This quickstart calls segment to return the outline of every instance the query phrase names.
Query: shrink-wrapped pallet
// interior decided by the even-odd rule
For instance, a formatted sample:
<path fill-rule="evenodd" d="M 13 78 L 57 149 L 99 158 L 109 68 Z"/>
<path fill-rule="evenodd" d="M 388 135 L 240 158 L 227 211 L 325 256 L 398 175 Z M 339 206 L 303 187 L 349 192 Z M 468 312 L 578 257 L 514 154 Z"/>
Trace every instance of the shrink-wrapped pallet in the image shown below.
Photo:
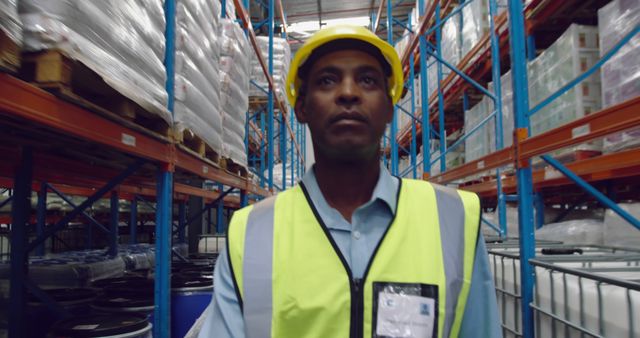
<path fill-rule="evenodd" d="M 640 96 L 640 47 L 640 35 L 637 34 L 608 61 L 603 65 L 601 72 L 603 95 L 603 107 L 607 108 L 612 106 Z M 628 1 L 615 0 L 599 10 L 598 15 L 600 42 L 600 55 L 604 56 L 616 44 L 636 26 L 640 23 L 640 1 L 636 0 Z M 608 136 L 604 139 L 603 152 L 613 152 L 640 145 L 640 127 L 634 129 Z"/>
<path fill-rule="evenodd" d="M 249 58 L 246 52 L 250 47 L 247 39 L 242 29 L 235 21 L 224 18 L 221 22 L 220 38 L 221 44 L 220 74 L 221 88 L 221 107 L 223 114 L 223 139 L 224 143 L 223 154 L 237 164 L 247 167 L 247 156 L 245 143 L 246 119 L 246 114 L 248 110 L 249 80 Z"/>
<path fill-rule="evenodd" d="M 0 30 L 12 41 L 17 45 L 22 45 L 22 26 L 20 18 L 18 14 L 18 7 L 17 0 L 3 0 L 0 4 Z"/>
<path fill-rule="evenodd" d="M 273 71 L 272 75 L 277 95 L 282 98 L 285 98 L 285 82 L 289 67 L 291 56 L 291 51 L 288 43 L 286 39 L 278 38 L 273 37 Z M 250 75 L 252 80 L 264 90 L 268 90 L 268 84 L 266 78 L 256 55 L 254 54 L 251 60 L 251 68 Z M 262 36 L 256 38 L 266 66 L 268 66 L 269 38 Z M 266 97 L 266 93 L 254 85 L 250 85 L 250 96 Z"/>
<path fill-rule="evenodd" d="M 19 4 L 19 10 L 24 29 L 23 48 L 28 51 L 38 51 L 52 49 L 60 50 L 69 57 L 81 62 L 99 75 L 110 86 L 145 109 L 161 117 L 170 123 L 172 119 L 167 109 L 166 74 L 163 62 L 165 51 L 165 19 L 161 0 L 109 1 L 60 0 L 21 0 Z"/>
<path fill-rule="evenodd" d="M 476 127 L 492 113 L 494 105 L 490 98 L 485 97 L 470 109 L 464 112 L 464 128 L 466 137 L 465 142 L 465 157 L 466 161 L 473 161 L 495 151 L 495 138 L 489 136 L 495 134 L 495 115 L 487 122 L 476 130 L 471 134 L 472 129 Z"/>
<path fill-rule="evenodd" d="M 221 9 L 219 1 L 193 0 L 179 0 L 176 6 L 176 30 L 175 85 L 175 118 L 176 126 L 179 131 L 188 129 L 200 138 L 214 150 L 219 153 L 223 153 L 223 126 L 220 105 L 219 63 L 220 51 L 218 41 L 219 18 Z"/>
<path fill-rule="evenodd" d="M 604 219 L 604 244 L 614 246 L 623 246 L 636 248 L 640 248 L 640 231 L 621 217 L 610 209 L 606 211 Z M 627 212 L 637 219 L 640 218 L 640 203 L 623 203 L 618 205 Z"/>
<path fill-rule="evenodd" d="M 562 36 L 540 55 L 530 63 L 528 68 L 530 105 L 534 107 L 594 65 L 598 60 L 598 32 L 596 27 L 573 24 Z M 532 135 L 537 135 L 554 128 L 598 111 L 601 109 L 601 87 L 599 74 L 595 74 L 562 95 L 530 118 Z M 599 147 L 594 143 L 594 151 Z"/>

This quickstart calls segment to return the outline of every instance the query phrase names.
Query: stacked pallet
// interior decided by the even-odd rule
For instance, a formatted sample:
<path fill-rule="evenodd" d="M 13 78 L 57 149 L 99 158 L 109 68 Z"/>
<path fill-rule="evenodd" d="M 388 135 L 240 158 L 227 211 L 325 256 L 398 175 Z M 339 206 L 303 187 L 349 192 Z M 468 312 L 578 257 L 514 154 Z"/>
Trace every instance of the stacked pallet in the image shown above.
<path fill-rule="evenodd" d="M 529 88 L 530 102 L 532 107 L 537 105 L 591 67 L 598 61 L 598 31 L 597 27 L 577 25 L 573 23 L 563 35 L 540 55 L 530 63 L 528 68 L 530 89 Z M 546 107 L 531 117 L 531 134 L 537 135 L 561 125 L 597 111 L 601 110 L 601 88 L 599 74 L 594 74 L 577 86 L 565 93 Z"/>
<path fill-rule="evenodd" d="M 223 122 L 220 107 L 220 92 L 219 67 L 220 53 L 218 43 L 219 20 L 221 8 L 219 2 L 215 1 L 193 0 L 182 0 L 177 3 L 176 10 L 176 48 L 175 69 L 176 73 L 175 84 L 175 126 L 178 133 L 178 140 L 199 154 L 217 162 L 223 145 Z"/>
<path fill-rule="evenodd" d="M 22 44 L 22 27 L 18 11 L 17 0 L 7 0 L 0 3 L 0 69 L 16 72 L 20 64 L 19 51 Z"/>
<path fill-rule="evenodd" d="M 24 50 L 33 53 L 27 55 L 24 61 L 29 63 L 23 68 L 24 75 L 47 88 L 59 84 L 58 88 L 77 95 L 101 106 L 127 105 L 131 102 L 156 118 L 162 119 L 169 125 L 173 119 L 166 108 L 168 97 L 165 87 L 166 73 L 163 63 L 165 51 L 165 24 L 162 0 L 144 0 L 127 2 L 66 0 L 24 0 L 19 2 L 19 13 L 24 26 Z M 135 114 L 134 110 L 122 113 Z M 104 86 L 97 86 L 98 81 Z"/>
<path fill-rule="evenodd" d="M 490 121 L 486 123 L 472 134 L 469 134 L 472 129 L 479 125 L 481 121 L 485 120 L 493 111 L 493 103 L 490 98 L 484 97 L 479 103 L 464 113 L 464 128 L 467 138 L 465 141 L 465 157 L 466 161 L 472 161 L 484 156 L 496 150 L 495 143 L 495 138 L 491 137 L 495 134 L 495 118 L 492 117 Z"/>
<path fill-rule="evenodd" d="M 286 98 L 285 85 L 286 77 L 288 72 L 291 56 L 291 51 L 288 43 L 286 39 L 273 37 L 273 79 L 275 87 L 275 91 L 280 98 Z M 250 72 L 251 80 L 263 89 L 268 91 L 268 83 L 261 66 L 255 53 L 251 60 L 251 70 Z M 269 49 L 269 37 L 261 36 L 256 38 L 265 63 L 268 63 Z M 266 97 L 267 94 L 262 90 L 254 85 L 250 86 L 250 96 L 255 97 Z"/>
<path fill-rule="evenodd" d="M 242 29 L 232 19 L 221 19 L 220 44 L 221 56 L 220 60 L 221 102 L 221 110 L 223 114 L 223 157 L 230 159 L 233 163 L 243 167 L 247 167 L 247 154 L 244 141 L 246 125 L 246 115 L 249 105 L 248 97 L 249 85 L 249 59 L 246 52 L 250 47 Z"/>
<path fill-rule="evenodd" d="M 640 46 L 640 35 L 636 35 L 608 61 L 603 66 L 601 70 L 603 94 L 603 107 L 606 108 L 640 96 Z M 640 1 L 625 1 L 615 0 L 598 11 L 600 43 L 600 55 L 604 56 L 616 44 L 635 27 L 640 23 Z M 631 130 L 606 137 L 603 146 L 603 152 L 613 152 L 640 145 L 640 128 Z"/>
<path fill-rule="evenodd" d="M 462 40 L 461 45 L 461 51 L 463 56 L 467 55 L 480 41 L 484 35 L 489 33 L 490 29 L 490 20 L 491 20 L 489 4 L 490 0 L 473 0 L 466 4 L 462 11 L 462 17 L 461 36 Z M 507 9 L 507 0 L 497 0 L 497 14 L 499 15 Z"/>

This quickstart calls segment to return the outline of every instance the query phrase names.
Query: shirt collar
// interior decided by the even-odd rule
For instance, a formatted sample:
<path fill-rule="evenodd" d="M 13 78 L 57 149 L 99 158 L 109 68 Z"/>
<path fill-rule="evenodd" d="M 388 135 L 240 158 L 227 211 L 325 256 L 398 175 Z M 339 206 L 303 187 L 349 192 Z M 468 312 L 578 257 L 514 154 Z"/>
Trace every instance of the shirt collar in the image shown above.
<path fill-rule="evenodd" d="M 380 173 L 370 201 L 374 201 L 379 199 L 385 203 L 395 215 L 396 210 L 399 185 L 399 179 L 391 175 L 386 167 L 381 162 L 380 167 Z M 319 187 L 314 170 L 315 166 L 306 172 L 302 180 L 302 182 L 308 190 L 312 190 L 324 198 Z"/>

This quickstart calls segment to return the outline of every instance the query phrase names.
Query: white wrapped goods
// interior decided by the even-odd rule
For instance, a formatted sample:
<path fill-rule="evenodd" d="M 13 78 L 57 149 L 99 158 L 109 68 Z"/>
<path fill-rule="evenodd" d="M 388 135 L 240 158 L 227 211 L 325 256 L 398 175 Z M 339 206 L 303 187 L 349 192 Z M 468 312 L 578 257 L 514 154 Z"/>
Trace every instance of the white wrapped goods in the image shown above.
<path fill-rule="evenodd" d="M 161 0 L 114 1 L 50 0 L 24 0 L 19 2 L 19 10 L 24 28 L 24 49 L 28 51 L 38 51 L 48 49 L 58 49 L 70 58 L 78 60 L 101 76 L 107 84 L 145 109 L 156 114 L 171 123 L 171 115 L 166 108 L 168 96 L 165 89 L 166 73 L 163 63 L 165 51 L 165 22 Z"/>
<path fill-rule="evenodd" d="M 246 51 L 250 49 L 248 41 L 242 29 L 233 19 L 222 19 L 220 33 L 221 58 L 219 63 L 221 98 L 221 107 L 223 118 L 223 142 L 223 153 L 225 157 L 229 158 L 235 163 L 246 167 L 248 163 L 245 142 L 246 116 L 249 106 L 248 100 L 250 77 L 250 61 Z"/>
<path fill-rule="evenodd" d="M 220 88 L 218 63 L 220 58 L 219 37 L 217 33 L 219 29 L 220 3 L 216 1 L 196 0 L 179 0 L 176 6 L 176 19 L 175 96 L 176 100 L 174 109 L 176 126 L 179 131 L 187 129 L 191 131 L 218 153 L 222 153 L 223 147 L 222 135 L 223 131 L 222 115 L 220 107 Z"/>
<path fill-rule="evenodd" d="M 594 65 L 598 60 L 598 34 L 597 27 L 585 26 L 573 24 L 561 37 L 533 61 L 528 64 L 529 84 L 530 106 L 534 107 Z M 581 83 L 565 93 L 543 109 L 531 116 L 531 135 L 537 135 L 554 128 L 585 116 L 601 109 L 601 88 L 599 74 L 594 74 Z"/>
<path fill-rule="evenodd" d="M 601 70 L 603 94 L 603 107 L 606 108 L 640 96 L 640 46 L 640 35 L 637 34 L 608 61 L 603 66 Z M 599 10 L 598 15 L 600 42 L 600 55 L 603 56 L 636 26 L 640 23 L 640 0 L 614 0 Z M 615 134 L 604 138 L 603 152 L 614 152 L 640 145 L 640 127 L 631 130 Z"/>
<path fill-rule="evenodd" d="M 606 211 L 604 221 L 604 244 L 614 246 L 622 246 L 636 248 L 640 248 L 640 232 L 616 213 L 609 209 Z M 640 218 L 640 203 L 623 203 L 618 205 L 637 219 Z"/>
<path fill-rule="evenodd" d="M 0 2 L 0 29 L 8 38 L 12 40 L 15 44 L 20 45 L 22 44 L 22 26 L 20 18 L 18 14 L 18 9 L 17 0 L 4 0 Z"/>

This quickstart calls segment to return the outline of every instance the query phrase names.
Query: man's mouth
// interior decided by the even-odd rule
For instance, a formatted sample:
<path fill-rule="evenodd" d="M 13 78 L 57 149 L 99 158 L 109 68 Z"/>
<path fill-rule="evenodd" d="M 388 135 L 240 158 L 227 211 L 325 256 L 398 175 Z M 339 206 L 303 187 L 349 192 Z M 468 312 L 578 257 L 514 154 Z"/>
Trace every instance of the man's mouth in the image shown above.
<path fill-rule="evenodd" d="M 331 125 L 338 123 L 342 125 L 345 124 L 360 124 L 368 122 L 366 118 L 361 114 L 359 112 L 355 112 L 351 111 L 351 112 L 346 111 L 338 114 L 331 119 L 330 122 Z"/>

